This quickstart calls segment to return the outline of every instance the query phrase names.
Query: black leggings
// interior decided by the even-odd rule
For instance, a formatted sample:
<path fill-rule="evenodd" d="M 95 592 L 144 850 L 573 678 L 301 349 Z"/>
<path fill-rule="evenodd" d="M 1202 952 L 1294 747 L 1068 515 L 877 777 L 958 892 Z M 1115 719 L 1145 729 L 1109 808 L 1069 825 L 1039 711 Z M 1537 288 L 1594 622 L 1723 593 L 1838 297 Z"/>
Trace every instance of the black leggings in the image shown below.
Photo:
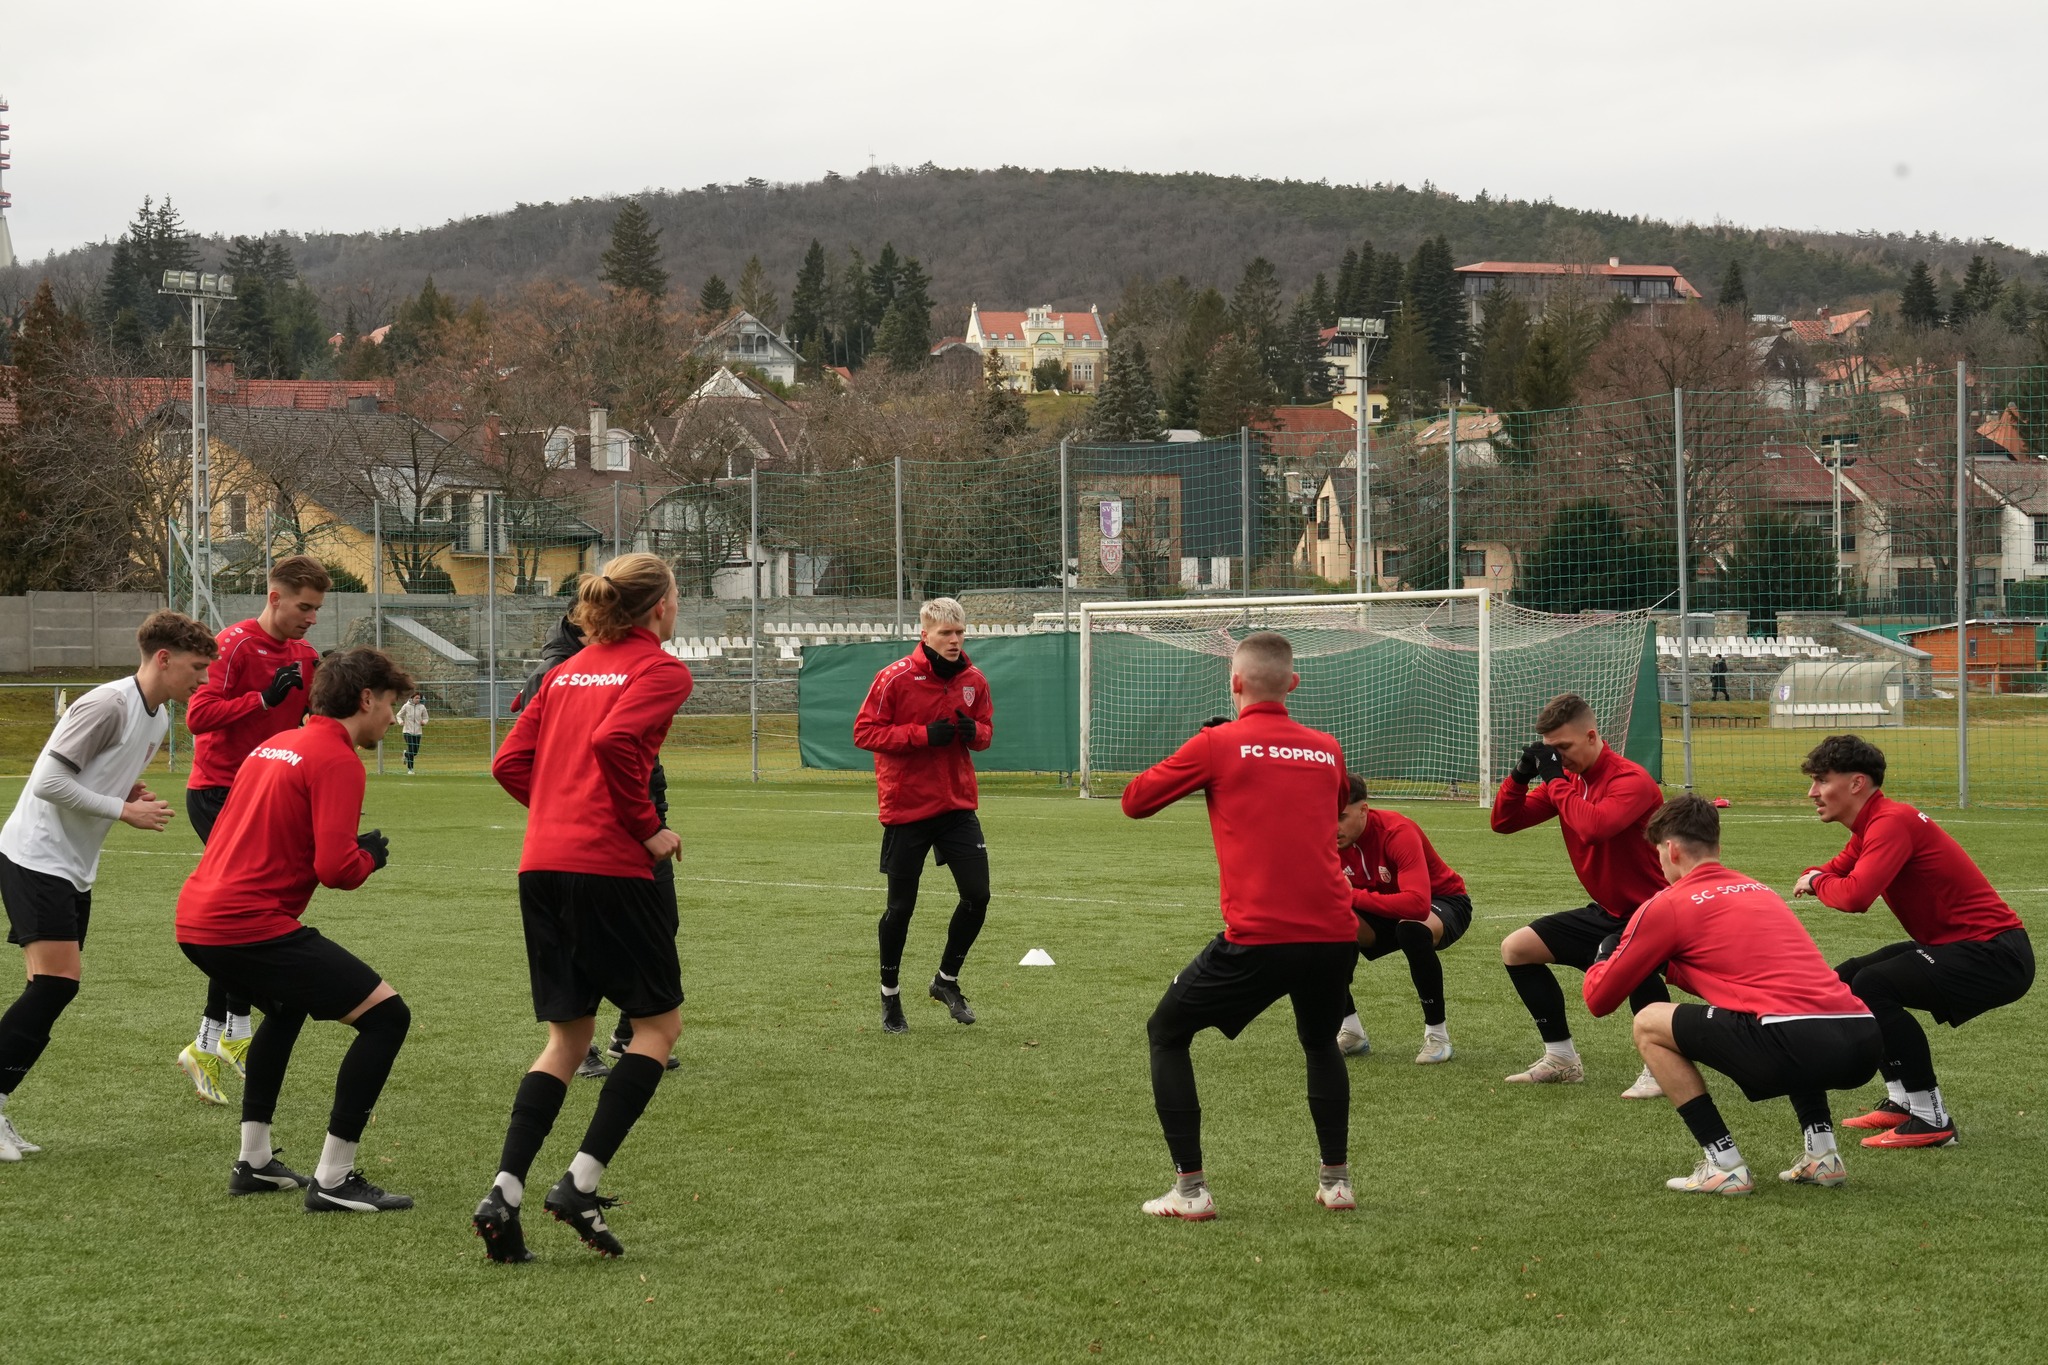
<path fill-rule="evenodd" d="M 991 894 L 989 864 L 985 848 L 948 848 L 946 866 L 951 871 L 958 895 L 939 969 L 946 976 L 957 977 L 985 922 Z M 897 988 L 910 923 L 916 908 L 923 866 L 921 860 L 915 867 L 888 871 L 885 912 L 877 925 L 882 985 Z"/>

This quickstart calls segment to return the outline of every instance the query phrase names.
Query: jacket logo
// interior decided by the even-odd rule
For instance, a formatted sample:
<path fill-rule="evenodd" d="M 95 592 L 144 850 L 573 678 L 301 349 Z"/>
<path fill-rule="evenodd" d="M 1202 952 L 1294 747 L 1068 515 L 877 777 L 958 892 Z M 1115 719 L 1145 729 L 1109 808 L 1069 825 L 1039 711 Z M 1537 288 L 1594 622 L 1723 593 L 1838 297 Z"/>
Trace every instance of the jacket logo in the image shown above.
<path fill-rule="evenodd" d="M 971 684 L 962 688 L 962 692 L 963 698 L 965 703 L 970 706 L 974 703 L 977 693 L 977 688 Z"/>
<path fill-rule="evenodd" d="M 576 673 L 557 676 L 554 680 L 553 687 L 582 687 L 623 685 L 628 682 L 628 675 L 624 673 Z"/>
<path fill-rule="evenodd" d="M 265 746 L 256 749 L 252 752 L 251 757 L 283 761 L 294 767 L 298 766 L 304 757 L 300 754 L 285 748 Z"/>

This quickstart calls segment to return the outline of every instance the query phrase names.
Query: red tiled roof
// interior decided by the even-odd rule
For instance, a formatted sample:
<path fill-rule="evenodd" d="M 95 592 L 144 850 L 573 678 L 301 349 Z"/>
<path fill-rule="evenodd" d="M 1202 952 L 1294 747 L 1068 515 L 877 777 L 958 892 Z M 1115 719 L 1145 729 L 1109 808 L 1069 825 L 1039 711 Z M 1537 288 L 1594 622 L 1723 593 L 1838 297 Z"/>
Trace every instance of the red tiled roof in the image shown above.
<path fill-rule="evenodd" d="M 1852 331 L 1869 326 L 1872 316 L 1871 309 L 1862 309 L 1838 314 L 1829 314 L 1811 319 L 1797 319 L 1786 324 L 1786 329 L 1801 341 L 1810 343 L 1836 339 Z"/>
<path fill-rule="evenodd" d="M 940 339 L 932 345 L 930 353 L 935 355 L 951 346 L 965 344 L 965 336 L 949 336 Z"/>
<path fill-rule="evenodd" d="M 1020 341 L 1025 340 L 1027 311 L 1005 311 L 977 310 L 981 328 L 985 337 L 1011 337 Z M 1068 338 L 1104 339 L 1099 316 L 1090 311 L 1050 313 L 1050 320 L 1063 326 Z"/>
<path fill-rule="evenodd" d="M 19 412 L 17 402 L 10 398 L 0 398 L 0 426 L 13 426 L 19 424 Z"/>
<path fill-rule="evenodd" d="M 1356 423 L 1350 416 L 1327 405 L 1291 405 L 1272 408 L 1270 419 L 1255 426 L 1260 430 L 1285 434 L 1317 435 L 1332 433 L 1355 433 Z"/>
<path fill-rule="evenodd" d="M 1456 268 L 1458 274 L 1556 275 L 1586 274 L 1608 278 L 1660 278 L 1673 280 L 1675 292 L 1683 297 L 1700 298 L 1700 294 L 1675 267 L 1656 265 L 1605 264 L 1581 266 L 1567 266 L 1561 263 L 1507 262 L 1486 261 Z"/>
<path fill-rule="evenodd" d="M 2028 446 L 2021 429 L 2020 418 L 2016 404 L 2009 403 L 1999 417 L 1977 427 L 1978 434 L 2015 456 L 2025 456 L 2028 452 Z"/>
<path fill-rule="evenodd" d="M 345 409 L 350 398 L 376 398 L 381 409 L 395 399 L 395 385 L 392 379 L 364 380 L 284 380 L 240 378 L 223 365 L 209 374 L 208 393 L 210 404 L 260 408 L 283 408 L 304 411 L 324 411 Z M 190 401 L 190 379 L 180 378 L 143 377 L 118 381 L 121 397 L 145 410 L 170 402 Z"/>

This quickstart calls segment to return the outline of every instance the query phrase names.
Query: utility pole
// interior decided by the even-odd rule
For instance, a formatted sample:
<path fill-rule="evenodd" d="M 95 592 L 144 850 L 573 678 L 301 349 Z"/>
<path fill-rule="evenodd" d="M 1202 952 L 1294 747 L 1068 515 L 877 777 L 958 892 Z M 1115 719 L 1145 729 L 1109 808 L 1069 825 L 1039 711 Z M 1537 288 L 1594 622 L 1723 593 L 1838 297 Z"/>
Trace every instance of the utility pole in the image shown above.
<path fill-rule="evenodd" d="M 223 303 L 234 300 L 235 276 L 206 272 L 165 270 L 158 293 L 188 299 L 190 307 L 192 480 L 187 544 L 191 571 L 191 614 L 197 619 L 206 620 L 201 603 L 211 595 L 210 473 L 206 373 L 206 313 L 208 303 Z"/>
<path fill-rule="evenodd" d="M 1354 554 L 1354 592 L 1368 592 L 1368 582 L 1377 583 L 1376 565 L 1371 554 L 1371 515 L 1369 359 L 1372 342 L 1386 337 L 1386 325 L 1384 319 L 1343 317 L 1338 320 L 1337 335 L 1351 339 L 1355 348 L 1353 369 L 1358 391 L 1357 395 L 1354 488 L 1354 513 L 1352 535 Z"/>

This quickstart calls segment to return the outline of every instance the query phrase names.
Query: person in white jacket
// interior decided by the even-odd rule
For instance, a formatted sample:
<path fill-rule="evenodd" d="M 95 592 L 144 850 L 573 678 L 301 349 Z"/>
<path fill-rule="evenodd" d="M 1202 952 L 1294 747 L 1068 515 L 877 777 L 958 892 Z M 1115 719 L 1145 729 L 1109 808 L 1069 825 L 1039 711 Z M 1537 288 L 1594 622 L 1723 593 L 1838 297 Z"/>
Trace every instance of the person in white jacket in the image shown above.
<path fill-rule="evenodd" d="M 414 774 L 416 760 L 429 716 L 422 694 L 416 691 L 400 708 L 397 714 L 404 741 L 404 759 L 406 771 L 409 776 Z"/>

